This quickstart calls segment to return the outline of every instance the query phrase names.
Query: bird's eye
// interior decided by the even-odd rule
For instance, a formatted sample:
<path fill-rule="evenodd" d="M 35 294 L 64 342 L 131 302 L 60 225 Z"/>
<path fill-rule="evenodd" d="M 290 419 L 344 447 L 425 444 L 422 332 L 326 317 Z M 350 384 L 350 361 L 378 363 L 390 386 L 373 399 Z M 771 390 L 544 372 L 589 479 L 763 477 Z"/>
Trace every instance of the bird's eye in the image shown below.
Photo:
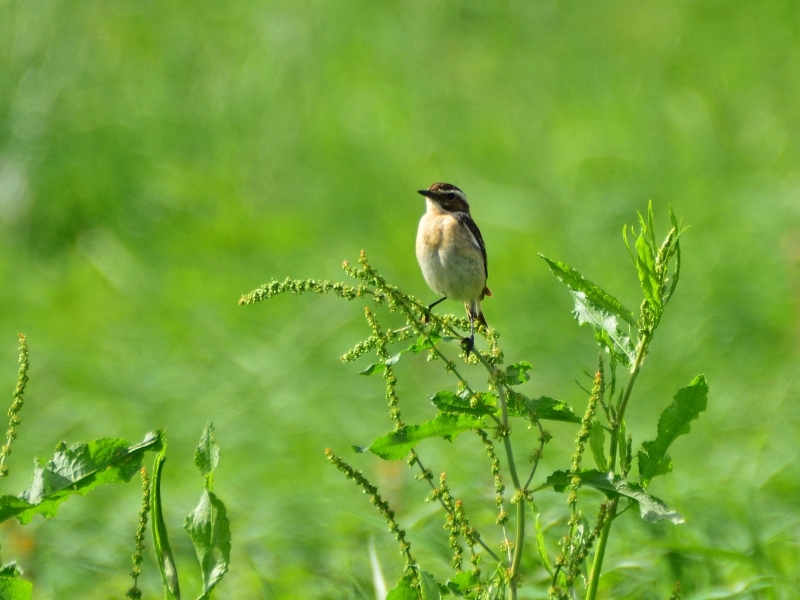
<path fill-rule="evenodd" d="M 451 200 L 455 199 L 455 194 L 451 192 L 449 193 L 448 193 L 446 197 Z"/>

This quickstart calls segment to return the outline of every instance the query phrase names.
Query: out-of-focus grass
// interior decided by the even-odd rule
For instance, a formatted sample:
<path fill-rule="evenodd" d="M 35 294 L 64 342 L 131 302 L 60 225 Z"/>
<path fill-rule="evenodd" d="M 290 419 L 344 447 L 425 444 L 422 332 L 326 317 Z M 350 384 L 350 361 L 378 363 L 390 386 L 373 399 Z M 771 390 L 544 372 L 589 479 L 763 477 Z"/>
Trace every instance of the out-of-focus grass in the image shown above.
<path fill-rule="evenodd" d="M 364 333 L 360 308 L 327 298 L 280 298 L 258 307 L 238 308 L 237 297 L 274 276 L 340 277 L 339 262 L 365 248 L 376 266 L 405 289 L 431 299 L 416 266 L 412 244 L 423 203 L 413 191 L 438 180 L 453 181 L 467 192 L 489 248 L 490 284 L 496 296 L 484 308 L 510 359 L 529 359 L 536 366 L 530 390 L 566 399 L 581 411 L 585 398 L 572 381 L 596 361 L 591 335 L 571 322 L 567 296 L 536 256 L 538 251 L 568 262 L 634 306 L 637 286 L 618 232 L 651 197 L 663 224 L 668 204 L 693 227 L 684 240 L 684 275 L 631 404 L 629 427 L 638 441 L 654 436 L 656 415 L 696 372 L 706 372 L 712 389 L 708 412 L 675 449 L 676 472 L 653 487 L 688 519 L 680 528 L 643 526 L 631 520 L 612 537 L 606 582 L 619 581 L 630 598 L 666 597 L 678 578 L 691 599 L 730 589 L 729 597 L 794 598 L 800 563 L 798 356 L 800 268 L 800 10 L 795 2 L 564 3 L 560 2 L 333 2 L 119 3 L 4 0 L 0 9 L 0 374 L 11 392 L 15 378 L 16 332 L 25 331 L 32 349 L 30 388 L 6 493 L 24 488 L 31 456 L 47 455 L 62 437 L 71 442 L 107 435 L 138 439 L 148 428 L 168 427 L 171 458 L 165 471 L 165 498 L 184 577 L 194 573 L 188 541 L 179 529 L 202 485 L 191 465 L 192 448 L 207 418 L 213 420 L 224 451 L 216 485 L 233 518 L 234 563 L 218 594 L 228 598 L 289 597 L 371 597 L 367 543 L 373 534 L 388 576 L 400 573 L 393 545 L 363 497 L 327 465 L 322 450 L 366 442 L 389 427 L 380 381 L 359 378 L 336 358 Z M 124 592 L 139 498 L 134 484 L 68 502 L 54 521 L 3 529 L 4 560 L 17 556 L 36 585 L 36 598 L 103 598 Z M 447 558 L 444 534 L 405 467 L 364 458 L 353 459 L 384 486 L 434 572 Z M 457 493 L 491 492 L 488 468 L 467 439 L 422 448 L 433 469 L 451 472 Z M 416 356 L 400 365 L 402 398 L 410 418 L 431 414 L 425 395 L 450 383 Z M 156 566 L 145 563 L 145 585 L 156 595 Z M 553 427 L 566 449 L 575 431 Z M 555 520 L 564 498 L 542 504 Z M 551 450 L 547 468 L 565 466 Z"/>

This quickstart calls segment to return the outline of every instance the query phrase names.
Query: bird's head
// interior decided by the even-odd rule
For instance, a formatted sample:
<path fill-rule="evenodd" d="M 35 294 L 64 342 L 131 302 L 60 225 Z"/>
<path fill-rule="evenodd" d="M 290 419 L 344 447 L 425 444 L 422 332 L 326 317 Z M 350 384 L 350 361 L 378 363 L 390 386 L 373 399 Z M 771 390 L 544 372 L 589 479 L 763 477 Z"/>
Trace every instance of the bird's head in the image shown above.
<path fill-rule="evenodd" d="M 463 191 L 454 185 L 447 183 L 434 183 L 426 190 L 419 190 L 418 193 L 424 196 L 430 201 L 442 209 L 451 212 L 463 212 L 469 214 L 469 205 L 466 196 Z"/>

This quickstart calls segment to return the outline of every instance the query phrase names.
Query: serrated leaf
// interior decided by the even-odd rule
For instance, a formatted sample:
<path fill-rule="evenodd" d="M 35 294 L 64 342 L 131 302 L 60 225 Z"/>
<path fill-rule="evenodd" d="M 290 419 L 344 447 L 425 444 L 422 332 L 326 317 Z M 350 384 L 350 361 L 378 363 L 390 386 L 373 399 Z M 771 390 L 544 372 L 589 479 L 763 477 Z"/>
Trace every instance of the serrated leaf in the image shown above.
<path fill-rule="evenodd" d="M 403 577 L 398 583 L 396 587 L 390 591 L 386 597 L 386 600 L 420 600 L 420 593 L 413 585 L 410 577 Z"/>
<path fill-rule="evenodd" d="M 34 471 L 30 488 L 17 497 L 9 495 L 0 496 L 0 523 L 14 516 L 23 524 L 29 523 L 37 513 L 49 518 L 56 515 L 59 505 L 74 494 L 85 495 L 101 484 L 127 482 L 139 471 L 144 453 L 149 450 L 157 450 L 161 445 L 161 432 L 148 433 L 140 444 L 130 446 L 126 440 L 111 438 L 102 438 L 86 444 L 78 444 L 68 447 L 63 443 L 59 444 L 53 458 L 49 461 L 38 459 L 34 461 Z"/>
<path fill-rule="evenodd" d="M 433 437 L 442 437 L 450 440 L 466 430 L 484 427 L 483 423 L 479 418 L 468 415 L 458 415 L 441 413 L 435 418 L 419 425 L 407 425 L 378 438 L 370 445 L 369 451 L 386 460 L 402 460 L 414 446 L 423 440 Z"/>
<path fill-rule="evenodd" d="M 172 552 L 164 519 L 161 498 L 161 480 L 164 463 L 166 459 L 166 443 L 162 449 L 156 457 L 153 468 L 151 503 L 153 544 L 164 587 L 166 600 L 180 600 L 180 589 L 175 560 Z"/>
<path fill-rule="evenodd" d="M 671 457 L 666 453 L 670 445 L 680 436 L 690 432 L 690 423 L 697 418 L 707 407 L 708 386 L 704 375 L 699 375 L 686 387 L 679 390 L 674 397 L 673 403 L 663 411 L 659 419 L 656 440 L 644 442 L 638 454 L 638 460 L 641 485 L 646 487 L 654 477 L 669 473 L 672 469 Z"/>
<path fill-rule="evenodd" d="M 616 476 L 611 472 L 602 472 L 593 469 L 583 470 L 578 474 L 582 485 L 589 486 L 601 491 L 610 498 L 616 497 L 618 495 L 624 496 L 638 503 L 641 518 L 648 522 L 655 522 L 666 520 L 679 525 L 685 521 L 677 512 L 673 511 L 661 500 L 649 494 L 639 485 L 630 483 L 621 477 Z M 573 476 L 567 471 L 556 471 L 548 477 L 545 483 L 537 489 L 541 490 L 547 487 L 553 487 L 556 492 L 564 492 L 570 484 Z"/>
<path fill-rule="evenodd" d="M 577 423 L 581 423 L 581 418 L 572 411 L 571 407 L 564 402 L 543 395 L 542 397 L 535 399 L 524 398 L 525 406 L 540 419 Z"/>
<path fill-rule="evenodd" d="M 605 434 L 604 429 L 600 422 L 596 419 L 593 418 L 590 431 L 590 447 L 596 464 L 599 470 L 604 472 L 608 470 L 608 465 L 605 454 Z"/>
<path fill-rule="evenodd" d="M 520 362 L 507 366 L 505 374 L 506 383 L 509 385 L 520 385 L 530 380 L 530 375 L 526 372 L 532 369 L 532 365 L 524 360 Z"/>
<path fill-rule="evenodd" d="M 496 407 L 481 403 L 477 403 L 473 407 L 469 399 L 460 396 L 450 391 L 440 391 L 429 398 L 439 411 L 444 413 L 463 414 L 478 416 L 490 415 L 496 413 Z M 483 394 L 481 398 L 486 397 Z"/>
<path fill-rule="evenodd" d="M 422 600 L 438 600 L 441 598 L 441 594 L 438 583 L 434 579 L 433 575 L 423 570 L 420 574 L 420 588 Z"/>
<path fill-rule="evenodd" d="M 0 600 L 31 600 L 32 596 L 32 584 L 31 582 L 13 577 L 0 576 Z"/>
<path fill-rule="evenodd" d="M 211 476 L 218 465 L 220 453 L 220 449 L 214 437 L 214 429 L 213 425 L 210 421 L 205 427 L 201 436 L 199 444 L 195 451 L 194 458 L 194 464 L 201 472 L 206 477 Z"/>
<path fill-rule="evenodd" d="M 618 362 L 629 368 L 632 361 L 635 360 L 635 350 L 628 335 L 620 330 L 614 339 L 606 330 L 602 329 L 594 328 L 594 333 L 595 339 L 600 346 L 608 352 L 611 357 L 611 364 Z"/>
<path fill-rule="evenodd" d="M 230 562 L 231 540 L 230 526 L 225 505 L 218 498 L 213 492 L 206 489 L 202 492 L 199 504 L 185 519 L 184 527 L 191 537 L 200 565 L 203 584 L 203 592 L 197 600 L 208 600 L 212 591 L 226 573 Z"/>
<path fill-rule="evenodd" d="M 606 291 L 586 279 L 576 270 L 562 262 L 553 261 L 540 254 L 539 256 L 545 260 L 555 276 L 574 291 L 583 293 L 588 300 L 602 310 L 618 317 L 633 326 L 637 325 L 636 320 L 631 311 L 624 307 L 619 301 Z"/>
<path fill-rule="evenodd" d="M 590 324 L 596 333 L 596 340 L 627 367 L 635 360 L 635 350 L 629 336 L 618 327 L 617 317 L 592 302 L 582 291 L 570 290 L 575 303 L 573 315 L 580 325 Z"/>
<path fill-rule="evenodd" d="M 537 551 L 540 559 L 544 567 L 552 578 L 553 570 L 547 554 L 547 552 L 543 532 L 538 514 L 536 513 L 534 523 L 537 542 Z"/>

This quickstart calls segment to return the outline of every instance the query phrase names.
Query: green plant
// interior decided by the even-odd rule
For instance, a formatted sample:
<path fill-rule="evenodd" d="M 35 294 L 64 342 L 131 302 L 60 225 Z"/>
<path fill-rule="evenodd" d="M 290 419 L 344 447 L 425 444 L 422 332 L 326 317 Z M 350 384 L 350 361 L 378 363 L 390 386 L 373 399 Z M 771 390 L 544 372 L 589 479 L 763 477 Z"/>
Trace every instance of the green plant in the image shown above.
<path fill-rule="evenodd" d="M 185 519 L 184 526 L 192 541 L 200 565 L 202 585 L 202 590 L 197 600 L 208 600 L 213 590 L 227 572 L 230 561 L 231 541 L 230 525 L 225 505 L 213 492 L 213 475 L 218 464 L 220 451 L 214 437 L 213 424 L 207 423 L 194 456 L 194 463 L 204 478 L 204 487 L 198 505 Z M 153 544 L 167 600 L 180 600 L 181 595 L 177 568 L 169 540 L 161 498 L 161 481 L 166 455 L 166 444 L 154 461 L 151 500 Z"/>
<path fill-rule="evenodd" d="M 363 251 L 357 268 L 344 262 L 344 271 L 356 281 L 354 285 L 309 279 L 273 281 L 240 298 L 240 304 L 253 304 L 281 294 L 330 293 L 347 300 L 366 299 L 402 316 L 403 323 L 395 328 L 383 326 L 372 308 L 364 307 L 370 335 L 341 357 L 349 363 L 372 351 L 378 359 L 360 373 L 383 376 L 393 430 L 355 451 L 370 452 L 384 460 L 407 460 L 409 466 L 418 470 L 417 478 L 432 488 L 428 499 L 442 505 L 454 573 L 442 583 L 414 560 L 407 532 L 402 529 L 393 510 L 366 476 L 329 449 L 326 454 L 334 466 L 366 492 L 398 541 L 405 564 L 405 575 L 387 597 L 391 600 L 438 598 L 447 595 L 475 598 L 516 598 L 521 584 L 523 554 L 532 546 L 550 577 L 549 597 L 571 598 L 580 593 L 588 600 L 595 599 L 608 541 L 615 520 L 630 508 L 637 508 L 645 521 L 683 522 L 680 516 L 646 490 L 651 479 L 673 469 L 667 450 L 676 437 L 689 431 L 689 423 L 704 410 L 708 388 L 702 375 L 677 393 L 674 403 L 660 415 L 657 439 L 643 444 L 638 452 L 639 483 L 628 480 L 633 463 L 633 441 L 625 426 L 625 413 L 654 335 L 679 279 L 681 226 L 671 214 L 671 228 L 661 246 L 655 242 L 652 206 L 642 218 L 631 250 L 626 228 L 623 233 L 637 271 L 643 297 L 638 319 L 615 298 L 566 265 L 543 257 L 554 274 L 568 286 L 575 303 L 573 313 L 579 324 L 589 324 L 607 359 L 601 354 L 584 417 L 577 416 L 566 403 L 546 396 L 528 397 L 518 387 L 530 379 L 531 364 L 522 361 L 506 366 L 496 330 L 478 327 L 488 348 L 467 354 L 460 342 L 469 325 L 465 318 L 431 313 L 424 303 L 390 284 L 369 264 Z M 500 544 L 494 548 L 469 520 L 464 507 L 442 473 L 438 480 L 422 460 L 417 448 L 429 438 L 452 439 L 468 430 L 475 433 L 487 456 L 494 485 Z M 424 353 L 454 378 L 454 389 L 441 390 L 429 397 L 437 411 L 434 418 L 419 424 L 408 424 L 402 419 L 395 366 L 406 354 Z M 538 517 L 535 494 L 550 489 L 566 493 L 570 517 L 556 557 L 551 559 Z M 579 424 L 575 449 L 568 468 L 539 479 L 540 458 L 552 436 L 543 424 L 549 420 Z M 538 435 L 527 474 L 519 471 L 511 436 L 518 424 L 533 427 Z M 589 524 L 580 507 L 580 491 L 587 486 L 601 491 L 608 499 L 599 505 L 594 525 Z M 488 376 L 485 390 L 469 382 L 461 365 L 480 365 Z M 598 469 L 581 468 L 587 444 Z M 617 382 L 618 368 L 629 372 L 624 386 Z M 527 545 L 530 515 L 533 521 L 533 541 Z M 513 491 L 506 495 L 506 478 L 510 479 Z M 469 568 L 464 565 L 465 545 L 469 554 Z M 505 460 L 503 470 L 496 445 Z"/>
<path fill-rule="evenodd" d="M 180 600 L 177 573 L 168 541 L 161 500 L 161 477 L 166 454 L 166 438 L 161 430 L 147 434 L 141 443 L 133 445 L 118 438 L 101 438 L 88 443 L 68 446 L 62 441 L 56 448 L 53 459 L 36 459 L 30 487 L 19 495 L 0 495 L 0 523 L 14 517 L 23 525 L 29 524 L 37 514 L 47 519 L 55 517 L 61 504 L 75 494 L 83 496 L 103 484 L 129 482 L 137 472 L 141 474 L 143 499 L 136 532 L 131 575 L 134 585 L 124 594 L 127 599 L 138 600 L 142 595 L 137 583 L 141 570 L 148 513 L 152 511 L 154 549 L 161 572 L 167 597 Z M 213 589 L 226 573 L 230 557 L 230 528 L 224 504 L 212 491 L 213 475 L 219 461 L 219 448 L 214 438 L 213 426 L 210 422 L 204 430 L 193 460 L 206 481 L 199 504 L 186 519 L 185 527 L 193 542 L 201 567 L 203 590 L 198 600 L 208 600 Z M 8 411 L 9 421 L 5 444 L 0 451 L 0 477 L 9 475 L 6 462 L 17 434 L 29 371 L 29 352 L 25 337 L 20 335 L 19 361 L 20 366 L 12 404 Z M 21 578 L 22 571 L 14 561 L 0 567 L 0 600 L 31 600 L 33 584 Z M 144 454 L 149 451 L 157 452 L 152 483 L 142 465 Z"/>

